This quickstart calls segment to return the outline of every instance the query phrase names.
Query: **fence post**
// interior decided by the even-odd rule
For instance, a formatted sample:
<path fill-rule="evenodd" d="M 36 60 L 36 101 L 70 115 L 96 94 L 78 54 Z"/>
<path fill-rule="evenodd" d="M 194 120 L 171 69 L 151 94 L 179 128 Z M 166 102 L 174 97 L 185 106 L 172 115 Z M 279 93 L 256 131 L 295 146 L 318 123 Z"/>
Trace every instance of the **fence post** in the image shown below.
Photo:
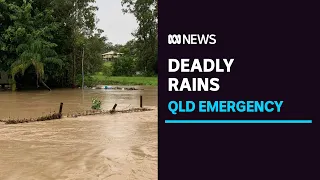
<path fill-rule="evenodd" d="M 112 109 L 112 111 L 115 111 L 116 106 L 117 108 L 117 103 L 116 105 L 115 103 Z"/>
<path fill-rule="evenodd" d="M 63 103 L 61 101 L 60 105 L 59 114 L 62 114 Z"/>
<path fill-rule="evenodd" d="M 140 96 L 140 107 L 141 109 L 143 105 L 142 102 L 142 96 Z"/>

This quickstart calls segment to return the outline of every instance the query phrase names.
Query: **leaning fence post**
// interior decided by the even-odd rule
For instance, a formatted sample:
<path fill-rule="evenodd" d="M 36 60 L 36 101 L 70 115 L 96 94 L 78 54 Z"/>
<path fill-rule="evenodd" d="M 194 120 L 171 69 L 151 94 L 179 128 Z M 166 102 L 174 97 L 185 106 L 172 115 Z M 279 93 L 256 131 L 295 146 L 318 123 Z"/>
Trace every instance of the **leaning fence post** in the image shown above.
<path fill-rule="evenodd" d="M 115 111 L 116 106 L 117 108 L 117 103 L 116 105 L 115 103 L 112 109 L 112 111 Z"/>
<path fill-rule="evenodd" d="M 142 96 L 140 96 L 140 108 L 142 108 Z"/>
<path fill-rule="evenodd" d="M 60 105 L 59 114 L 62 114 L 63 103 L 61 101 Z"/>

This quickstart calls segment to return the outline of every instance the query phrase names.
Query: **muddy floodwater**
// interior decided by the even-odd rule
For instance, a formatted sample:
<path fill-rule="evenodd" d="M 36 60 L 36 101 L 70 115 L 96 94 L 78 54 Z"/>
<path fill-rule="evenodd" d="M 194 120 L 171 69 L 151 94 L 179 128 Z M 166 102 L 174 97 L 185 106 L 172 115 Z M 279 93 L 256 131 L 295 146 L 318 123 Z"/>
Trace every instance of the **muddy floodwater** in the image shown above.
<path fill-rule="evenodd" d="M 45 91 L 28 91 L 14 92 L 8 91 L 0 92 L 0 119 L 17 118 L 28 118 L 37 117 L 59 111 L 60 102 L 64 102 L 63 111 L 64 114 L 72 112 L 87 110 L 91 108 L 91 100 L 95 97 L 102 101 L 102 109 L 107 110 L 112 109 L 113 105 L 117 103 L 117 110 L 132 108 L 130 107 L 139 107 L 141 94 L 143 97 L 143 106 L 157 106 L 158 102 L 157 101 L 157 87 L 143 86 L 135 86 L 135 88 L 144 90 L 116 90 L 94 89 L 59 89 L 51 91 L 43 90 Z"/>
<path fill-rule="evenodd" d="M 10 125 L 0 123 L 0 180 L 47 180 L 69 180 L 73 179 L 86 180 L 104 179 L 117 180 L 131 180 L 158 179 L 157 172 L 158 151 L 157 122 L 158 118 L 157 111 L 157 89 L 153 87 L 143 87 L 144 91 L 100 90 L 53 90 L 52 92 L 42 91 L 18 92 L 0 92 L 0 115 L 1 119 L 8 117 L 32 117 L 40 115 L 48 111 L 58 111 L 60 101 L 64 103 L 63 112 L 76 111 L 90 108 L 92 96 L 102 99 L 102 109 L 111 109 L 114 103 L 118 104 L 117 108 L 122 109 L 139 106 L 139 96 L 143 95 L 143 106 L 153 107 L 153 111 L 129 113 L 125 114 L 103 115 L 89 116 L 74 118 L 65 118 L 58 120 Z"/>

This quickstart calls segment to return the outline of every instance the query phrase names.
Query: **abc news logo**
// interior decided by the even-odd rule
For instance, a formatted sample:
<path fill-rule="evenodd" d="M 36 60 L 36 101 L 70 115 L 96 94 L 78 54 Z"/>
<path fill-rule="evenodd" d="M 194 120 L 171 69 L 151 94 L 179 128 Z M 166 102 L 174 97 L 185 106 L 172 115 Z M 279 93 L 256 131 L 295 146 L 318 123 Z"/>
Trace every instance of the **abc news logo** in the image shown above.
<path fill-rule="evenodd" d="M 212 44 L 210 45 L 216 44 L 216 38 L 215 40 L 216 35 L 212 34 L 174 34 L 169 34 L 168 37 L 168 44 L 171 45 L 184 45 L 186 44 L 191 45 Z"/>

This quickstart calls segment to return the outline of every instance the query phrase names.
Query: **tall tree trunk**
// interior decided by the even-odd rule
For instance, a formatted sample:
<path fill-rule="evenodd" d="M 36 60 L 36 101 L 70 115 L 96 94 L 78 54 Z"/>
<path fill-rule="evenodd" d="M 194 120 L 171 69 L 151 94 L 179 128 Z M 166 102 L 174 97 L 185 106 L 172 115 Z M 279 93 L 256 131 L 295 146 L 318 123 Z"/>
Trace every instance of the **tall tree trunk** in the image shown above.
<path fill-rule="evenodd" d="M 38 72 L 36 72 L 36 77 L 37 75 L 36 83 L 38 89 L 39 87 L 39 82 L 38 84 L 39 80 L 39 76 Z"/>
<path fill-rule="evenodd" d="M 75 85 L 76 71 L 76 65 L 75 67 L 76 59 L 76 54 L 75 50 L 76 51 L 74 46 L 73 51 L 73 85 Z"/>
<path fill-rule="evenodd" d="M 84 89 L 84 46 L 83 48 L 82 61 L 82 89 Z"/>
<path fill-rule="evenodd" d="M 16 82 L 13 76 L 12 78 L 12 82 L 11 87 L 12 91 L 16 91 Z"/>

